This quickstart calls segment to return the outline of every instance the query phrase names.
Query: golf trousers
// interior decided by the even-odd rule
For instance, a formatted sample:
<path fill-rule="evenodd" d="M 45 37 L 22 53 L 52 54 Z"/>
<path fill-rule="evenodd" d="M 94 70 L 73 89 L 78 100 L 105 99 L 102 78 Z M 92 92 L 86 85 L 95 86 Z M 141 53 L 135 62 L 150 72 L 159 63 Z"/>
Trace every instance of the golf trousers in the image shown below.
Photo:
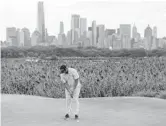
<path fill-rule="evenodd" d="M 82 86 L 77 86 L 75 90 L 73 95 L 73 99 L 71 97 L 68 91 L 65 89 L 66 101 L 66 114 L 71 114 L 69 113 L 74 112 L 74 114 L 78 115 L 79 113 L 79 95 L 81 87 Z M 72 111 L 72 102 L 73 104 L 74 103 L 76 107 L 75 110 L 76 111 Z M 72 99 L 73 100 L 75 101 L 73 102 Z"/>

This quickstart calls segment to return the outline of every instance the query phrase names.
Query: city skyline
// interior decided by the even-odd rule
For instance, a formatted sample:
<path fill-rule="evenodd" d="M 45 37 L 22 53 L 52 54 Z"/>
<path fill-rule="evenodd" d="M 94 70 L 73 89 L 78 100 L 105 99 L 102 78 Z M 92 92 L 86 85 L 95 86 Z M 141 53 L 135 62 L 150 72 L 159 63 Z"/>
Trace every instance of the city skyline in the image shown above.
<path fill-rule="evenodd" d="M 71 19 L 71 15 L 76 14 L 81 15 L 81 17 L 85 17 L 87 20 L 87 27 L 91 27 L 93 19 L 94 20 L 95 20 L 97 25 L 104 24 L 106 28 L 111 29 L 118 29 L 120 24 L 131 24 L 133 28 L 133 23 L 137 27 L 137 31 L 140 33 L 142 38 L 144 34 L 144 30 L 147 26 L 149 24 L 152 29 L 155 25 L 157 27 L 157 31 L 158 37 L 164 37 L 166 32 L 166 10 L 164 7 L 165 4 L 166 6 L 166 2 L 156 2 L 157 4 L 153 2 L 125 2 L 121 3 L 109 2 L 78 2 L 74 4 L 67 6 L 61 5 L 61 6 L 57 4 L 55 8 L 57 7 L 58 12 L 60 12 L 60 10 L 64 10 L 63 14 L 62 14 L 56 15 L 57 12 L 53 11 L 54 9 L 50 7 L 54 6 L 50 4 L 55 2 L 51 2 L 43 1 L 44 3 L 45 17 L 45 26 L 48 30 L 48 33 L 52 34 L 57 36 L 59 32 L 59 23 L 61 20 L 64 24 L 64 33 L 67 34 L 67 33 L 71 28 L 70 23 Z M 143 14 L 146 17 L 148 13 L 150 16 L 152 12 L 153 16 L 154 20 L 152 20 L 148 23 L 148 22 L 144 20 L 144 22 L 142 19 L 142 23 L 141 27 L 139 27 L 141 23 L 139 25 L 140 19 L 137 23 L 137 21 L 131 21 L 131 22 L 122 20 L 121 22 L 117 21 L 118 19 L 120 16 L 123 20 L 124 16 L 123 15 L 119 15 L 122 11 L 127 12 L 131 12 L 128 10 L 124 10 L 122 9 L 132 5 L 133 13 L 139 17 L 140 16 L 138 13 L 139 11 L 133 8 L 137 5 L 135 4 L 139 4 L 137 7 L 141 5 L 142 7 L 148 5 L 147 8 L 153 9 L 151 8 L 153 7 L 158 8 L 158 9 L 157 13 L 161 12 L 158 16 L 158 19 L 155 12 L 154 14 L 153 11 L 149 10 Z M 18 22 L 15 22 L 15 18 L 13 17 L 15 25 L 6 25 L 4 26 L 9 27 L 23 28 L 25 27 L 29 29 L 32 35 L 33 32 L 36 28 L 36 18 L 33 18 L 33 23 L 24 23 L 24 19 L 23 22 L 17 26 Z M 103 17 L 102 13 L 106 12 L 110 12 L 111 13 L 109 10 L 115 11 L 115 7 L 109 8 L 113 6 L 111 5 L 116 5 L 116 7 L 123 7 L 120 9 L 117 8 L 118 11 L 113 15 L 105 17 Z M 89 15 L 85 16 L 85 12 L 90 9 L 95 9 L 94 11 L 89 11 L 92 15 L 89 19 Z M 1 35 L 2 35 L 0 39 L 5 40 L 6 36 L 4 27 L 3 29 L 3 34 L 1 30 Z M 96 9 L 99 9 L 100 10 L 98 14 L 100 16 L 97 16 L 93 14 Z M 32 17 L 37 15 L 37 11 L 35 10 Z M 32 3 L 36 5 L 37 8 L 37 4 L 39 1 L 35 1 Z M 58 17 L 56 21 L 50 19 L 54 19 L 60 15 L 61 19 L 59 18 Z M 6 21 L 6 24 L 12 24 L 11 21 Z M 101 22 L 101 18 L 103 21 L 106 17 L 107 20 Z M 53 17 L 49 15 L 52 14 L 55 13 Z M 69 12 L 65 11 L 66 9 L 71 11 Z M 160 15 L 162 18 L 162 13 L 163 15 L 163 19 L 159 17 Z M 78 9 L 77 13 L 73 13 Z M 93 4 L 92 8 L 88 7 L 92 5 Z M 98 8 L 97 7 L 97 5 L 101 5 Z M 5 12 L 11 12 L 6 10 L 5 10 Z M 161 22 L 158 24 L 154 22 L 156 22 Z M 24 27 L 20 25 L 25 24 Z M 49 8 L 48 9 L 48 5 L 51 5 Z M 31 8 L 29 11 L 32 12 Z M 50 11 L 51 10 L 52 13 L 49 13 Z M 21 11 L 24 12 L 24 9 Z M 115 21 L 116 21 L 118 22 L 116 24 Z M 48 23 L 48 22 L 52 22 L 53 23 Z M 71 12 L 72 10 L 73 12 L 72 14 Z M 67 15 L 67 13 L 71 13 L 69 14 Z M 115 18 L 117 15 L 117 19 Z M 7 17 L 7 16 L 8 15 L 4 16 Z M 66 16 L 68 17 L 64 18 Z M 125 16 L 128 17 L 128 15 Z M 110 23 L 107 22 L 111 21 L 110 22 Z M 49 26 L 53 25 L 52 26 L 52 27 Z M 82 6 L 79 5 L 84 5 Z M 87 7 L 84 6 L 86 5 Z M 84 9 L 84 14 L 83 12 Z M 104 13 L 107 14 L 109 13 Z"/>

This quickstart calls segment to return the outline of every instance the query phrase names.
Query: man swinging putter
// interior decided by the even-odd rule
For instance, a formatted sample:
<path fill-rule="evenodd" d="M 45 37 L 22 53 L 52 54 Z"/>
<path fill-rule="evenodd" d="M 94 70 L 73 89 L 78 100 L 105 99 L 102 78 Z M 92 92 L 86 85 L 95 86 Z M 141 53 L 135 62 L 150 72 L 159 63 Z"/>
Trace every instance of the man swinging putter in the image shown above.
<path fill-rule="evenodd" d="M 81 87 L 81 85 L 79 79 L 79 75 L 76 69 L 72 68 L 67 68 L 67 66 L 66 65 L 62 65 L 60 68 L 60 71 L 61 75 L 60 73 L 61 80 L 65 88 L 66 102 L 66 112 L 65 119 L 68 119 L 70 116 L 69 117 L 71 110 L 72 97 L 75 101 L 76 105 L 75 115 L 75 119 L 78 119 L 79 115 L 78 117 L 79 111 L 79 95 Z"/>

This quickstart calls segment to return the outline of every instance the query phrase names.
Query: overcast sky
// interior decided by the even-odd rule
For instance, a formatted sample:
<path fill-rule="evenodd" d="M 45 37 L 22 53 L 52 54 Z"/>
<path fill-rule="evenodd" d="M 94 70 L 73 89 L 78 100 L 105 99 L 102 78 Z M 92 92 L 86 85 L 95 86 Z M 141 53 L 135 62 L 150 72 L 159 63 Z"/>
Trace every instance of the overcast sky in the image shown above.
<path fill-rule="evenodd" d="M 144 30 L 149 23 L 151 27 L 157 26 L 158 30 L 158 37 L 166 36 L 166 1 L 162 1 L 158 2 L 159 1 L 131 0 L 111 0 L 107 1 L 99 0 L 43 0 L 44 4 L 45 14 L 45 23 L 49 34 L 53 35 L 57 35 L 59 32 L 59 22 L 62 21 L 64 22 L 64 27 L 65 33 L 70 29 L 71 19 L 71 14 L 80 14 L 81 17 L 86 17 L 88 22 L 89 27 L 94 19 L 97 24 L 105 24 L 106 28 L 118 28 L 120 24 L 125 24 L 125 23 L 133 25 L 135 23 L 138 30 L 143 37 Z M 0 0 L 0 13 L 1 17 L 3 17 L 0 21 L 0 40 L 6 40 L 6 27 L 14 27 L 21 28 L 25 27 L 29 28 L 31 33 L 34 31 L 37 26 L 37 4 L 38 0 Z"/>

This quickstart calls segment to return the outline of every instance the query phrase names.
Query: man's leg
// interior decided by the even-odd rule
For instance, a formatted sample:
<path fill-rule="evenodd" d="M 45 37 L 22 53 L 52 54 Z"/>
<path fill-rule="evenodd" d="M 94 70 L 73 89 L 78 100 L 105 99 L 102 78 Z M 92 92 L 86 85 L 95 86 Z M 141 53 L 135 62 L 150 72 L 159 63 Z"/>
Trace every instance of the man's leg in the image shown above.
<path fill-rule="evenodd" d="M 68 114 L 69 115 L 71 111 L 71 102 L 72 100 L 70 95 L 68 91 L 65 89 L 66 101 L 66 116 Z"/>
<path fill-rule="evenodd" d="M 74 99 L 76 104 L 76 108 L 75 115 L 77 115 L 78 117 L 79 111 L 79 106 L 80 108 L 79 101 L 79 96 L 81 87 L 77 87 L 75 90 L 73 97 L 73 99 Z"/>

